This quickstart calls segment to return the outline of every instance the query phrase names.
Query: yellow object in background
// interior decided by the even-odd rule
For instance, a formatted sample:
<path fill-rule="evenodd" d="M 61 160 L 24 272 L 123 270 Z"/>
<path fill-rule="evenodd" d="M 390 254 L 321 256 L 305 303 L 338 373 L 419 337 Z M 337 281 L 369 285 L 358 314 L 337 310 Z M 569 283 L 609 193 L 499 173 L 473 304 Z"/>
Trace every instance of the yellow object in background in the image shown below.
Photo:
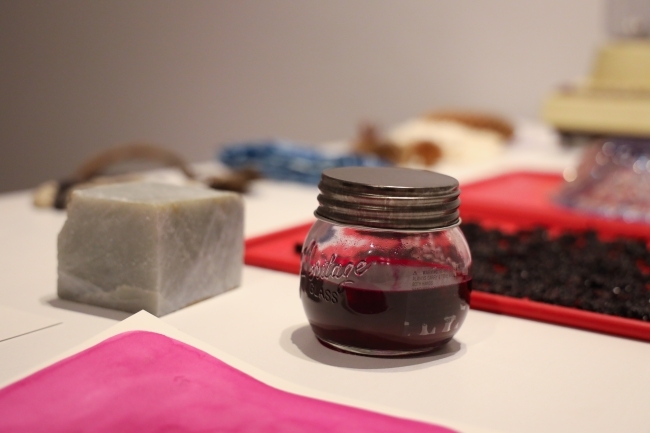
<path fill-rule="evenodd" d="M 604 134 L 650 137 L 650 41 L 642 39 L 630 39 L 610 43 L 601 49 L 595 62 L 591 76 L 583 84 L 558 90 L 545 101 L 543 109 L 543 118 L 560 131 L 569 133 Z"/>

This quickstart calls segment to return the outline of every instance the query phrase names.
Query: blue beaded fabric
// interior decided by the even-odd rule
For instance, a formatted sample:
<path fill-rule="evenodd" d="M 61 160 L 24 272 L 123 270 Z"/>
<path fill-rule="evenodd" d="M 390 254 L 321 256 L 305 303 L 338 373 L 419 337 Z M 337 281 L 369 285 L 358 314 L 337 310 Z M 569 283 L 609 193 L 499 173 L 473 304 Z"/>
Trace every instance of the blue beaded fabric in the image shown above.
<path fill-rule="evenodd" d="M 219 160 L 227 166 L 235 170 L 248 168 L 256 170 L 266 178 L 281 180 L 285 180 L 317 185 L 320 180 L 322 171 L 329 168 L 352 166 L 389 166 L 389 163 L 377 157 L 370 155 L 348 154 L 332 156 L 311 148 L 290 141 L 280 140 L 266 140 L 268 141 L 248 142 L 231 144 L 222 149 L 218 156 Z"/>

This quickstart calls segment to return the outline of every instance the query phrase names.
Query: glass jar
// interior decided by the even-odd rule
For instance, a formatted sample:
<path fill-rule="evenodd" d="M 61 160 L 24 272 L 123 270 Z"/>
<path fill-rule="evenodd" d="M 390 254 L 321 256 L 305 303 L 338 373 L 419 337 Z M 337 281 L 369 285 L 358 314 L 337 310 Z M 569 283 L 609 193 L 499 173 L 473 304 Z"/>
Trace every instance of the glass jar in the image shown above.
<path fill-rule="evenodd" d="M 324 170 L 320 184 L 319 206 L 315 212 L 317 219 L 303 243 L 300 282 L 300 296 L 308 319 L 315 335 L 325 346 L 352 353 L 377 356 L 398 356 L 432 351 L 450 341 L 462 324 L 469 308 L 471 254 L 461 230 L 458 212 L 460 190 L 454 178 L 429 171 L 400 168 L 346 167 Z"/>

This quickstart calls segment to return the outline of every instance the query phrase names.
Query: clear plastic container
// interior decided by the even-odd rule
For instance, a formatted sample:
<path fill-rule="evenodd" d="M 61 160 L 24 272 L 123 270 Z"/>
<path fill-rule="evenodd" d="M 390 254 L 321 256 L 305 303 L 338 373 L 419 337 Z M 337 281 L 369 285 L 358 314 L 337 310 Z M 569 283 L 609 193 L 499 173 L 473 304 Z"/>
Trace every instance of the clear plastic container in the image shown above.
<path fill-rule="evenodd" d="M 398 356 L 432 351 L 450 341 L 463 323 L 469 308 L 471 255 L 464 237 L 458 226 L 458 185 L 455 179 L 430 172 L 391 168 L 370 169 L 357 168 L 328 170 L 322 176 L 339 180 L 335 189 L 321 184 L 320 208 L 315 213 L 319 219 L 312 227 L 303 245 L 301 271 L 300 295 L 307 317 L 316 336 L 326 346 L 353 353 L 378 356 Z M 344 216 L 330 198 L 333 189 L 348 203 L 337 202 L 346 209 Z M 434 196 L 439 199 L 436 205 L 418 209 L 418 200 L 426 201 Z M 423 177 L 430 182 L 415 182 L 404 175 L 404 170 L 419 179 Z M 451 184 L 452 193 L 448 188 L 431 188 L 441 182 L 445 185 Z M 342 184 L 352 189 L 348 195 L 338 187 Z M 400 202 L 399 196 L 409 196 L 408 203 Z M 338 213 L 339 222 L 331 219 Z"/>
<path fill-rule="evenodd" d="M 629 223 L 650 223 L 650 139 L 636 138 L 619 138 L 597 139 L 587 148 L 577 170 L 569 167 L 564 174 L 567 182 L 555 199 L 561 204 L 583 212 L 599 215 L 608 218 L 620 218 Z"/>

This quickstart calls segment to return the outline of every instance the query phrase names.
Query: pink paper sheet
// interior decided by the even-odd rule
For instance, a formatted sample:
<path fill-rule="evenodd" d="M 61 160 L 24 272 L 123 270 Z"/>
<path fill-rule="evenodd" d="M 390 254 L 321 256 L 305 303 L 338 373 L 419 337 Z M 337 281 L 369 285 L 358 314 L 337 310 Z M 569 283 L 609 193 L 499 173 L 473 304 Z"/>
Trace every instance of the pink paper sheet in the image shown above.
<path fill-rule="evenodd" d="M 449 429 L 295 395 L 266 385 L 206 353 L 184 343 L 153 332 L 136 331 L 119 334 L 0 390 L 0 432 L 171 432 L 376 432 L 447 433 Z"/>

